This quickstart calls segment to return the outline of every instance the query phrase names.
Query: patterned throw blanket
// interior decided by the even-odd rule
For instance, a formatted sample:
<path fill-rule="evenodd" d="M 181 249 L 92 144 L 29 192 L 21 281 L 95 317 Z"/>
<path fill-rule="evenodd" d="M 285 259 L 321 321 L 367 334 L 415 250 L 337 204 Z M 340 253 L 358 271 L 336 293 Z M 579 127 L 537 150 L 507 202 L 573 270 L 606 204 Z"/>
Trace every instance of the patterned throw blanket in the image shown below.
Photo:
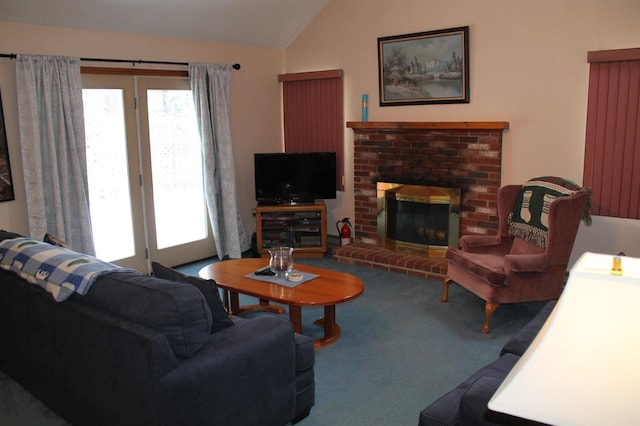
<path fill-rule="evenodd" d="M 0 242 L 0 268 L 16 273 L 29 282 L 38 285 L 53 295 L 55 301 L 64 301 L 74 292 L 85 295 L 98 277 L 106 273 L 124 269 L 116 265 L 99 260 L 93 257 L 26 237 L 8 239 Z"/>
<path fill-rule="evenodd" d="M 582 191 L 590 193 L 590 190 L 580 187 L 573 182 L 560 178 L 547 176 L 535 178 L 525 183 L 520 191 L 513 210 L 510 214 L 508 220 L 510 235 L 520 238 L 540 247 L 546 247 L 548 231 L 548 215 L 551 203 L 558 197 L 569 196 Z M 588 201 L 582 214 L 582 219 L 587 225 L 591 225 L 590 202 Z"/>

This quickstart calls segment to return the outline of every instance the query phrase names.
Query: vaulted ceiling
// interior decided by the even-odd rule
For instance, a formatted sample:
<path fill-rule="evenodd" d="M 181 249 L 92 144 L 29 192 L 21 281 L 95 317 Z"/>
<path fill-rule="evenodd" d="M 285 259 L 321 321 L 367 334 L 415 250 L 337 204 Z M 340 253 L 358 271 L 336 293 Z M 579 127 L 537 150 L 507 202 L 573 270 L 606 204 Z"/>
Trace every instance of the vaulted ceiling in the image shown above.
<path fill-rule="evenodd" d="M 134 33 L 148 35 L 207 40 L 284 49 L 320 12 L 330 0 L 54 0 L 0 0 L 0 20 L 12 22 L 83 29 Z"/>

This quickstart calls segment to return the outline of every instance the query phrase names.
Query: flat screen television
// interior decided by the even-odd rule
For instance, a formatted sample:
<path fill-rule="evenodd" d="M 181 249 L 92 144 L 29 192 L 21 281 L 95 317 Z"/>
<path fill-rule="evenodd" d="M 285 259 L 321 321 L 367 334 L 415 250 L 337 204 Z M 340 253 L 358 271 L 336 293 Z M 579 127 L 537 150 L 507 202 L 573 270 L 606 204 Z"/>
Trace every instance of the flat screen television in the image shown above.
<path fill-rule="evenodd" d="M 277 204 L 313 203 L 316 199 L 336 199 L 336 152 L 305 152 L 303 153 L 254 153 L 255 189 L 255 194 L 257 202 L 262 205 Z"/>

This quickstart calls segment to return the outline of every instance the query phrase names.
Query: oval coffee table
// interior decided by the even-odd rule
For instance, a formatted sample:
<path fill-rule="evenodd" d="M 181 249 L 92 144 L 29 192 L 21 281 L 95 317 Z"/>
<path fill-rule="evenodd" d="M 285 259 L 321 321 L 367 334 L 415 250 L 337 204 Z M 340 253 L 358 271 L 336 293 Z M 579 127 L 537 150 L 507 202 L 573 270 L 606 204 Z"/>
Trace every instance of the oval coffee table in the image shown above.
<path fill-rule="evenodd" d="M 294 287 L 290 287 L 245 277 L 268 264 L 268 259 L 262 258 L 245 258 L 220 261 L 203 267 L 198 273 L 201 278 L 215 280 L 219 288 L 225 289 L 225 303 L 233 314 L 239 314 L 257 310 L 266 310 L 280 313 L 284 313 L 284 308 L 269 305 L 269 301 L 289 305 L 289 318 L 297 333 L 302 333 L 302 306 L 324 306 L 324 317 L 317 320 L 313 323 L 324 327 L 324 337 L 315 340 L 315 348 L 321 348 L 333 343 L 339 338 L 341 331 L 336 321 L 335 308 L 336 304 L 343 303 L 356 297 L 362 293 L 364 289 L 363 282 L 358 278 L 350 274 L 297 264 L 293 265 L 296 271 L 318 275 L 319 276 Z M 239 306 L 239 293 L 259 298 L 261 304 L 244 307 Z"/>

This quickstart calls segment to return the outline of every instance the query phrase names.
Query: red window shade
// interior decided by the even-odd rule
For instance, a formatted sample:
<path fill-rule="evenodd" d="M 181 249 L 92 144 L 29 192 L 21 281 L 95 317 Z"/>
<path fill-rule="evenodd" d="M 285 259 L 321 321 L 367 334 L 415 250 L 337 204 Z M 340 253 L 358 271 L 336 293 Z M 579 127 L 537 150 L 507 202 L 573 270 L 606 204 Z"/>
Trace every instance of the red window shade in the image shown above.
<path fill-rule="evenodd" d="M 584 186 L 592 189 L 592 213 L 596 215 L 640 219 L 640 49 L 622 49 L 624 50 L 589 52 L 590 72 L 584 168 Z"/>
<path fill-rule="evenodd" d="M 344 190 L 344 146 L 343 87 L 343 74 L 342 70 L 324 71 L 287 74 L 280 75 L 278 80 L 282 83 L 285 152 L 314 152 L 321 151 L 336 152 L 337 166 L 337 190 Z"/>

